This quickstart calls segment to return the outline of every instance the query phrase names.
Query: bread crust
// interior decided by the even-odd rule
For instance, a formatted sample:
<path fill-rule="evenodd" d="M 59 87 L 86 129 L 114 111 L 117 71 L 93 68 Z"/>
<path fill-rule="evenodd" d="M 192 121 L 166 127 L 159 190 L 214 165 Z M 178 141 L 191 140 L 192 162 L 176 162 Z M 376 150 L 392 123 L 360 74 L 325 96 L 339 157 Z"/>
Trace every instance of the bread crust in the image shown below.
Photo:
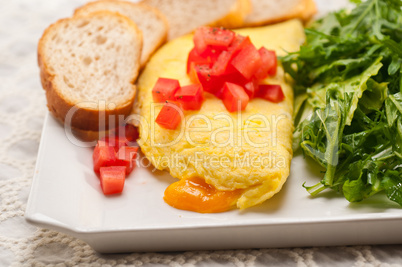
<path fill-rule="evenodd" d="M 169 23 L 166 17 L 156 8 L 150 6 L 144 3 L 134 3 L 137 5 L 143 6 L 145 8 L 152 11 L 153 12 L 162 20 L 166 28 L 166 30 L 163 36 L 155 46 L 154 50 L 148 55 L 147 61 L 143 62 L 143 64 L 141 64 L 141 69 L 144 68 L 147 63 L 151 57 L 158 49 L 160 47 L 165 43 L 166 43 L 168 39 L 168 35 L 170 27 Z M 123 1 L 132 4 L 135 4 L 131 2 Z"/>
<path fill-rule="evenodd" d="M 210 26 L 216 26 L 228 28 L 238 28 L 242 26 L 247 15 L 249 15 L 252 11 L 252 5 L 251 0 L 237 0 L 237 1 L 228 14 L 224 17 L 210 24 Z"/>
<path fill-rule="evenodd" d="M 115 3 L 120 3 L 126 5 L 139 6 L 142 8 L 147 9 L 155 14 L 162 22 L 165 26 L 166 30 L 163 35 L 154 46 L 152 52 L 147 55 L 147 60 L 141 63 L 141 69 L 145 66 L 151 56 L 155 53 L 157 49 L 167 41 L 169 29 L 169 23 L 167 19 L 158 9 L 148 5 L 144 3 L 135 3 L 127 1 L 121 0 L 97 0 L 99 1 L 95 1 L 89 2 L 84 5 L 80 7 L 75 9 L 74 14 L 74 16 L 81 16 L 80 11 L 86 8 L 86 7 L 94 5 L 98 3 L 106 3 L 110 2 Z M 125 15 L 118 13 L 122 16 L 124 16 Z"/>
<path fill-rule="evenodd" d="M 199 24 L 191 28 L 185 30 L 181 27 L 174 28 L 169 25 L 168 41 L 172 40 L 176 38 L 192 32 L 198 27 L 203 26 L 220 26 L 233 28 L 242 25 L 244 17 L 251 11 L 251 0 L 231 0 L 232 2 L 231 6 L 226 9 L 224 14 L 221 14 L 220 17 L 215 18 L 215 15 L 213 18 L 206 16 L 209 18 L 203 24 Z M 141 4 L 142 3 L 146 4 L 157 9 L 160 3 L 167 2 L 173 2 L 179 5 L 183 2 L 187 2 L 184 0 L 162 0 L 158 1 L 150 0 L 142 0 Z M 168 9 L 159 9 L 161 13 L 165 15 L 168 21 L 174 19 L 174 21 L 180 21 L 184 23 L 190 19 L 185 19 L 186 16 L 173 17 L 169 15 L 172 7 Z M 184 11 L 183 9 L 179 9 L 180 12 L 185 12 L 191 16 L 196 18 L 200 17 L 204 17 L 204 15 L 200 15 L 195 9 Z M 220 5 L 219 1 L 208 1 L 210 5 L 212 3 L 216 5 Z M 202 5 L 203 1 L 198 0 L 198 4 Z"/>
<path fill-rule="evenodd" d="M 292 11 L 285 15 L 280 17 L 267 19 L 262 21 L 256 22 L 249 22 L 245 21 L 242 27 L 254 27 L 281 22 L 292 19 L 298 18 L 305 22 L 312 18 L 312 16 L 316 14 L 317 12 L 317 8 L 315 3 L 314 0 L 304 0 L 292 10 Z"/>
<path fill-rule="evenodd" d="M 147 60 L 141 64 L 141 69 L 144 68 L 147 63 L 152 55 L 158 50 L 158 48 L 162 46 L 167 40 L 170 27 L 169 23 L 166 17 L 156 8 L 150 6 L 144 3 L 135 3 L 124 1 L 124 2 L 141 6 L 153 12 L 157 15 L 157 17 L 161 19 L 166 28 L 166 30 L 163 36 L 155 46 L 155 47 L 151 53 L 148 56 Z"/>
<path fill-rule="evenodd" d="M 114 128 L 118 126 L 119 116 L 125 117 L 130 115 L 136 94 L 136 88 L 134 84 L 140 70 L 136 70 L 130 83 L 131 83 L 133 92 L 130 98 L 128 99 L 122 104 L 112 109 L 101 109 L 89 108 L 81 107 L 65 98 L 60 92 L 54 82 L 55 75 L 49 67 L 46 62 L 44 43 L 47 41 L 48 35 L 53 29 L 53 28 L 66 21 L 70 20 L 70 17 L 65 19 L 61 19 L 49 26 L 44 32 L 38 44 L 38 65 L 40 69 L 40 77 L 42 86 L 46 93 L 47 105 L 50 112 L 55 118 L 64 124 L 67 116 L 70 110 L 72 114 L 71 121 L 68 126 L 83 131 L 97 131 Z M 142 34 L 132 21 L 117 13 L 107 12 L 106 13 L 122 17 L 131 24 L 140 37 L 141 46 L 142 48 Z M 91 103 L 100 102 L 95 96 L 94 99 Z M 140 63 L 140 59 L 138 56 L 137 62 L 138 66 Z"/>

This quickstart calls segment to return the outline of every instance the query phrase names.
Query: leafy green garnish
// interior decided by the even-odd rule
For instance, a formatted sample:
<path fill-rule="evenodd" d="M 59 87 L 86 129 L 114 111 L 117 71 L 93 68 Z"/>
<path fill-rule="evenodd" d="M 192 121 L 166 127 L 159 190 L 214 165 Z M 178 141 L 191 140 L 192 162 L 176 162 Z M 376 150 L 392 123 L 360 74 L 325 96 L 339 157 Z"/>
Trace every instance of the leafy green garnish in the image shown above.
<path fill-rule="evenodd" d="M 281 59 L 285 70 L 296 82 L 295 90 L 297 102 L 295 121 L 297 125 L 294 135 L 294 146 L 301 147 L 304 153 L 326 168 L 325 176 L 318 184 L 311 186 L 304 186 L 310 194 L 315 195 L 326 189 L 332 189 L 341 192 L 350 203 L 360 201 L 382 191 L 386 193 L 389 199 L 396 202 L 402 206 L 402 0 L 376 0 L 356 1 L 357 6 L 351 11 L 342 10 L 328 15 L 312 24 L 306 31 L 307 41 L 298 52 L 289 54 Z M 310 116 L 305 116 L 307 111 L 311 111 Z"/>

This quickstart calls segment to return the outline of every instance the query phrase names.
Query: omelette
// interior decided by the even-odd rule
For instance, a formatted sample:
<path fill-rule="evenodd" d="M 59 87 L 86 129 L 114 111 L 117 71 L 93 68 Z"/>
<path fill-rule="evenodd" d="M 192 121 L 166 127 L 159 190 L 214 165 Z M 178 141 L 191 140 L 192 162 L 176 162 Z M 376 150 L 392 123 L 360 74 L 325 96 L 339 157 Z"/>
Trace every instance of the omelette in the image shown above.
<path fill-rule="evenodd" d="M 186 68 L 187 57 L 194 45 L 191 34 L 170 41 L 155 53 L 143 71 L 138 81 L 138 99 L 135 107 L 141 117 L 139 128 L 140 138 L 138 142 L 144 154 L 157 169 L 167 171 L 174 177 L 180 179 L 165 190 L 164 201 L 175 208 L 205 213 L 226 211 L 235 207 L 242 209 L 260 204 L 280 191 L 289 174 L 292 155 L 293 109 L 293 91 L 285 76 L 283 69 L 279 64 L 276 76 L 267 78 L 261 83 L 272 84 L 280 84 L 285 96 L 285 100 L 277 104 L 260 98 L 251 99 L 245 110 L 240 112 L 228 112 L 221 100 L 211 94 L 204 92 L 204 101 L 200 110 L 184 110 L 180 127 L 174 130 L 163 129 L 154 121 L 163 104 L 153 103 L 152 90 L 159 77 L 177 79 L 182 87 L 191 84 Z M 279 57 L 289 52 L 297 51 L 305 39 L 303 27 L 299 20 L 292 20 L 275 25 L 255 28 L 245 28 L 234 31 L 244 36 L 249 36 L 253 44 L 258 48 L 262 46 L 275 51 Z"/>

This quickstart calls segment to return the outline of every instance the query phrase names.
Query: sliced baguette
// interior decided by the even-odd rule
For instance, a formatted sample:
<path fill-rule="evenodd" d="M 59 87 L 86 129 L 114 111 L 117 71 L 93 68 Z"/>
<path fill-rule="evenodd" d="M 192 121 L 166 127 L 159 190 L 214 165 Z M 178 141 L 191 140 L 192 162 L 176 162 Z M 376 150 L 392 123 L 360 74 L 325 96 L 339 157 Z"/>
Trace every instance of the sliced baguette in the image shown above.
<path fill-rule="evenodd" d="M 93 131 L 106 130 L 110 127 L 115 127 L 119 119 L 130 114 L 137 88 L 133 85 L 138 75 L 142 45 L 142 33 L 130 19 L 117 13 L 102 11 L 83 17 L 76 17 L 59 20 L 46 29 L 38 45 L 38 61 L 41 73 L 41 81 L 46 93 L 48 108 L 53 115 L 67 126 L 75 129 Z"/>
<path fill-rule="evenodd" d="M 287 20 L 289 19 L 296 18 L 303 19 L 301 20 L 305 21 L 309 20 L 317 11 L 316 4 L 315 6 L 314 0 L 283 0 L 279 1 L 267 0 L 252 0 L 253 11 L 245 18 L 243 27 L 252 26 L 257 26 L 269 24 Z"/>
<path fill-rule="evenodd" d="M 211 26 L 223 27 L 228 28 L 239 28 L 243 26 L 245 18 L 252 12 L 252 5 L 251 0 L 237 0 L 235 4 L 232 8 L 230 12 L 224 17 L 215 22 L 208 24 Z"/>
<path fill-rule="evenodd" d="M 249 0 L 219 0 L 219 2 L 215 0 L 188 0 L 184 1 L 180 0 L 143 0 L 142 2 L 158 9 L 165 15 L 169 23 L 169 30 L 168 39 L 170 40 L 191 32 L 200 26 L 207 25 L 213 25 L 231 27 L 236 27 L 241 25 L 246 14 L 251 11 Z"/>
<path fill-rule="evenodd" d="M 77 9 L 74 14 L 76 16 L 85 16 L 91 13 L 103 10 L 106 10 L 119 13 L 127 17 L 133 21 L 143 33 L 143 46 L 141 58 L 141 66 L 144 66 L 155 50 L 166 41 L 168 30 L 168 22 L 164 15 L 156 9 L 147 5 L 138 3 L 133 3 L 124 1 L 106 0 L 101 0 L 99 1 L 91 2 Z"/>

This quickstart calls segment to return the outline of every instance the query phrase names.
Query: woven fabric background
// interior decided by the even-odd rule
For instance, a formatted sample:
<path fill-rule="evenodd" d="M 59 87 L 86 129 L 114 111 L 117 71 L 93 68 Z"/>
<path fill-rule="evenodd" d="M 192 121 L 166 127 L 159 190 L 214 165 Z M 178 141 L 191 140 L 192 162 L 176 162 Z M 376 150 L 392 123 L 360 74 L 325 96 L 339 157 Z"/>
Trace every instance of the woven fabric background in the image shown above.
<path fill-rule="evenodd" d="M 35 227 L 25 222 L 24 215 L 35 165 L 46 107 L 44 92 L 41 87 L 36 59 L 36 45 L 44 29 L 59 18 L 70 16 L 75 8 L 83 4 L 86 0 L 0 0 L 0 266 L 176 266 L 351 266 L 402 266 L 402 245 L 331 247 L 210 251 L 166 253 L 140 253 L 109 255 L 100 255 L 83 242 L 62 233 Z M 317 3 L 322 11 L 334 9 L 345 4 L 345 0 L 321 0 Z"/>

